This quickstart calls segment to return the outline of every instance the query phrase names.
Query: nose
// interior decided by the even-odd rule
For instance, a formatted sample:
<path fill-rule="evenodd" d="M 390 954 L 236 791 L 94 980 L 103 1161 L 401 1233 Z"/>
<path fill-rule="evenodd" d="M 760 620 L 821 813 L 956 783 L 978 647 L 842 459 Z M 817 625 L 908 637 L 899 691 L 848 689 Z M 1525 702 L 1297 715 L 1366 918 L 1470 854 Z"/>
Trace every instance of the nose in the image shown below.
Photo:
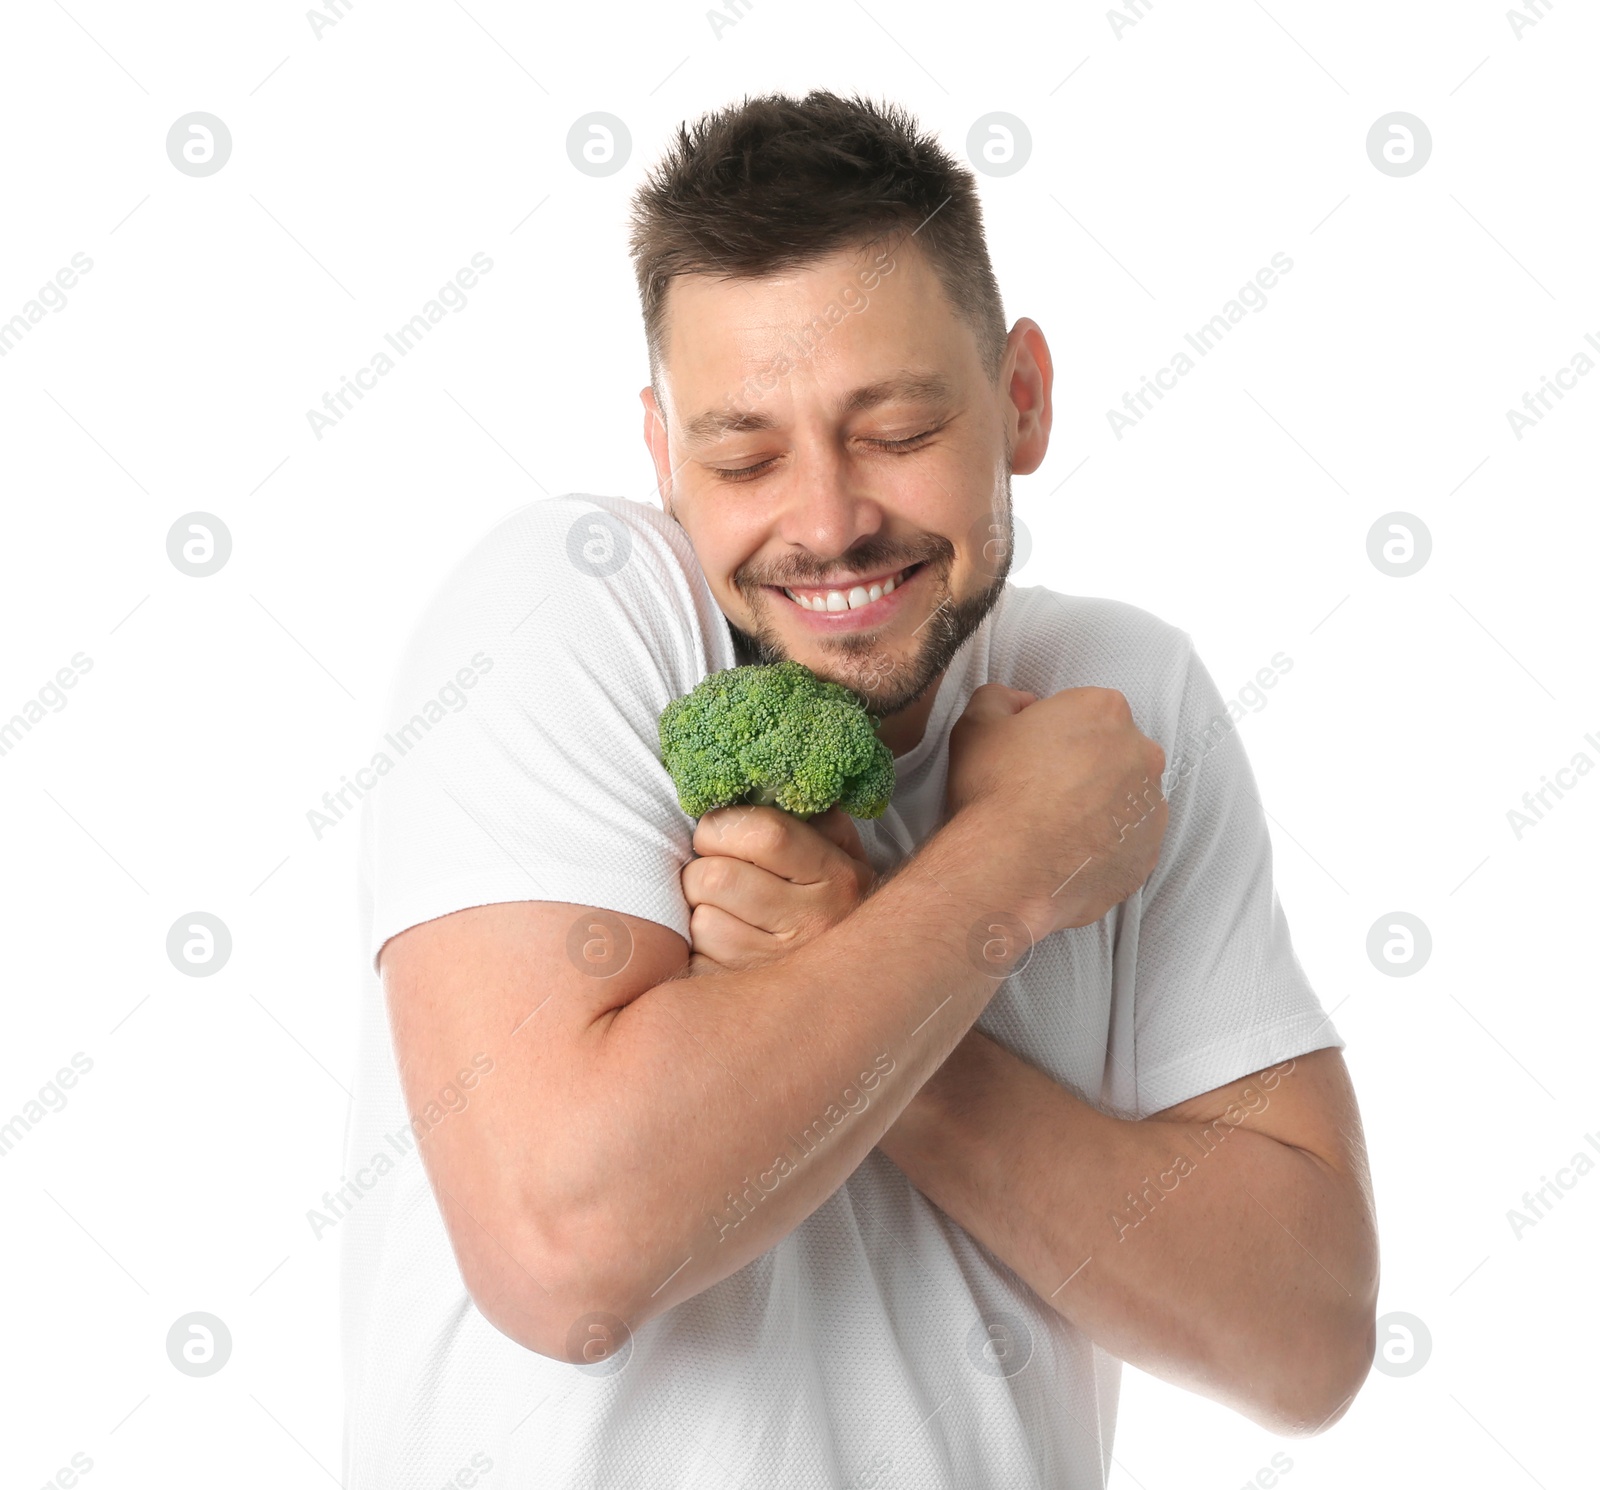
<path fill-rule="evenodd" d="M 843 450 L 819 436 L 797 444 L 790 479 L 784 483 L 783 508 L 777 527 L 782 542 L 807 550 L 824 562 L 834 561 L 883 527 L 883 512 L 874 499 L 856 485 Z"/>

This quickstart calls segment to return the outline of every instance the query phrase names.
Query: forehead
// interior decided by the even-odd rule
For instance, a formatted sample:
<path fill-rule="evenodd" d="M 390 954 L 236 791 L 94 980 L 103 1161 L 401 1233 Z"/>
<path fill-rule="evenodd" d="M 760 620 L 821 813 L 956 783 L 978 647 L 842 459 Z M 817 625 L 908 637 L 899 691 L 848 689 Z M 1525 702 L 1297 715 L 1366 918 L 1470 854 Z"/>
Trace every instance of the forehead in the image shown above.
<path fill-rule="evenodd" d="M 955 397 L 977 357 L 970 333 L 956 317 L 935 274 L 916 246 L 903 238 L 890 249 L 845 249 L 804 266 L 756 278 L 718 278 L 706 274 L 675 277 L 666 295 L 663 390 L 682 437 L 702 442 L 733 431 L 769 428 L 781 420 L 796 398 L 821 398 L 841 416 L 891 399 L 937 402 Z"/>

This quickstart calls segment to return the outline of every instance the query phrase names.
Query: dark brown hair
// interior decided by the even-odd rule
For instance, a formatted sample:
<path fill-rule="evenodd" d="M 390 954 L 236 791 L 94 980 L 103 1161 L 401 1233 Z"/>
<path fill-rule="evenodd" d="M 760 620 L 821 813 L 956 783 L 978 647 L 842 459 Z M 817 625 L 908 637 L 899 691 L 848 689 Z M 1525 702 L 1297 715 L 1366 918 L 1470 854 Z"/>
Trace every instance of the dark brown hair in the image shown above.
<path fill-rule="evenodd" d="M 696 273 L 722 278 L 753 278 L 807 265 L 840 249 L 890 247 L 910 236 L 926 257 L 956 314 L 971 326 L 990 385 L 997 385 L 1007 334 L 1000 293 L 986 246 L 975 179 L 901 108 L 814 89 L 801 99 L 774 92 L 704 115 L 691 126 L 679 125 L 675 142 L 633 196 L 630 244 L 643 314 L 652 382 L 657 387 L 664 356 L 666 291 L 672 277 Z"/>

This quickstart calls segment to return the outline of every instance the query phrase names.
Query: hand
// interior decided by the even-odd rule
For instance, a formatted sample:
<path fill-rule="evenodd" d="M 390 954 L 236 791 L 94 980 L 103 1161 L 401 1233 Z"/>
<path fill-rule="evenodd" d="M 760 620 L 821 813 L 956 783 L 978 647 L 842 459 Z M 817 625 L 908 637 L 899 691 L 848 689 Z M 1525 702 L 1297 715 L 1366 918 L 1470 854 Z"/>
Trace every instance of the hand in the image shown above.
<path fill-rule="evenodd" d="M 850 914 L 876 880 L 853 821 L 838 805 L 806 821 L 770 806 L 731 806 L 713 810 L 700 818 L 692 842 L 698 856 L 681 871 L 682 890 L 691 908 L 691 975 L 723 969 L 746 969 L 778 960 Z"/>
<path fill-rule="evenodd" d="M 1169 817 L 1160 782 L 1165 769 L 1165 751 L 1136 728 L 1126 698 L 1117 690 L 1089 687 L 1064 690 L 1046 698 L 990 682 L 976 689 L 950 734 L 945 816 L 967 813 L 979 820 L 984 844 L 992 842 L 997 887 L 1005 893 L 1037 939 L 1059 929 L 1092 924 L 1145 883 L 1156 864 Z"/>

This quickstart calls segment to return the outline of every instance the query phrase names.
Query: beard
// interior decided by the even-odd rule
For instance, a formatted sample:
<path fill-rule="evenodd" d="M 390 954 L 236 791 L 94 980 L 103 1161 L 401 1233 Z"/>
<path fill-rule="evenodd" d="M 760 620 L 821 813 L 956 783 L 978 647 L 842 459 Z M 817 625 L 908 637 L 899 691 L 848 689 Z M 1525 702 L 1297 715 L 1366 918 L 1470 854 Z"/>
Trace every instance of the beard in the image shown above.
<path fill-rule="evenodd" d="M 897 656 L 870 634 L 818 638 L 828 660 L 813 671 L 850 689 L 868 712 L 885 719 L 911 706 L 931 687 L 1000 599 L 1009 574 L 1014 538 L 1008 481 L 1004 511 L 1005 542 L 997 561 L 987 543 L 981 550 L 979 578 L 992 574 L 977 592 L 957 599 L 950 590 L 949 579 L 955 556 L 954 546 L 945 538 L 930 534 L 920 553 L 907 555 L 885 540 L 870 539 L 840 561 L 859 574 L 924 561 L 928 615 L 916 628 L 906 656 Z M 738 663 L 771 664 L 791 658 L 770 618 L 775 599 L 762 586 L 773 583 L 804 587 L 808 577 L 796 573 L 781 580 L 734 580 L 758 624 L 749 632 L 728 621 Z"/>

